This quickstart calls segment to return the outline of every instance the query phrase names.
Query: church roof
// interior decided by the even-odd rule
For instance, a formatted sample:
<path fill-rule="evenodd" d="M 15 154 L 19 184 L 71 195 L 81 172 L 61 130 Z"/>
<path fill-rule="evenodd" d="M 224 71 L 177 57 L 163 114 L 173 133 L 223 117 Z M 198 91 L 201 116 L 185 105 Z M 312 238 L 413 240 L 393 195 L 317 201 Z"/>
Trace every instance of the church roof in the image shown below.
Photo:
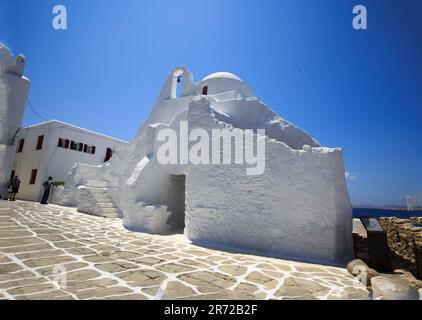
<path fill-rule="evenodd" d="M 243 82 L 240 78 L 233 74 L 228 72 L 218 72 L 209 75 L 203 79 L 203 81 L 218 78 L 226 78 L 235 80 Z"/>

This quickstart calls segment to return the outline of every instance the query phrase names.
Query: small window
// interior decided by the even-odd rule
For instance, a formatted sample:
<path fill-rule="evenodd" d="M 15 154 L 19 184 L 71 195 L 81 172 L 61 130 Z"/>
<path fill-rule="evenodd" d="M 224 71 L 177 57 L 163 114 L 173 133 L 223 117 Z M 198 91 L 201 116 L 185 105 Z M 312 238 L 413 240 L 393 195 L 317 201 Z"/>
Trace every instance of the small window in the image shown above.
<path fill-rule="evenodd" d="M 30 182 L 29 183 L 30 185 L 34 185 L 36 183 L 37 171 L 38 171 L 37 169 L 33 169 L 31 172 Z"/>
<path fill-rule="evenodd" d="M 202 92 L 203 95 L 207 95 L 208 93 L 208 86 L 207 85 L 203 87 Z"/>
<path fill-rule="evenodd" d="M 36 146 L 35 150 L 40 150 L 42 149 L 42 145 L 44 141 L 44 136 L 38 136 L 37 144 L 37 148 Z"/>
<path fill-rule="evenodd" d="M 78 151 L 81 152 L 83 151 L 83 148 L 84 144 L 83 143 L 79 143 L 78 146 Z"/>
<path fill-rule="evenodd" d="M 66 139 L 64 144 L 64 148 L 68 149 L 70 144 L 70 141 L 67 139 Z"/>
<path fill-rule="evenodd" d="M 13 170 L 11 171 L 10 180 L 12 180 L 15 176 L 15 170 Z"/>
<path fill-rule="evenodd" d="M 72 150 L 76 150 L 76 145 L 74 141 L 71 141 L 70 144 L 70 149 Z"/>
<path fill-rule="evenodd" d="M 58 145 L 57 146 L 61 148 L 64 146 L 63 139 L 59 138 L 58 141 Z"/>
<path fill-rule="evenodd" d="M 88 145 L 86 144 L 84 144 L 83 151 L 85 153 L 89 152 L 88 151 Z"/>
<path fill-rule="evenodd" d="M 96 148 L 97 147 L 93 146 L 91 148 L 91 154 L 95 154 L 96 150 Z"/>
<path fill-rule="evenodd" d="M 19 153 L 21 153 L 23 150 L 25 139 L 20 139 L 19 144 L 17 151 Z"/>

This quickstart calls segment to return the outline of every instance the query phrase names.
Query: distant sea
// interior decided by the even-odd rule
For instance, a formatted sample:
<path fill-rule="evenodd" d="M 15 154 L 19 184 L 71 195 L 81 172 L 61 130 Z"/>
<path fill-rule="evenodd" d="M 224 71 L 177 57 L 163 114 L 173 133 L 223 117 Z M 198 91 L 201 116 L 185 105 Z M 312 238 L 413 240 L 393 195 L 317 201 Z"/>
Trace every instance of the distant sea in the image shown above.
<path fill-rule="evenodd" d="M 395 217 L 402 218 L 406 219 L 412 217 L 422 217 L 422 210 L 418 210 L 412 211 L 392 209 L 376 208 L 353 208 L 353 216 L 354 218 L 365 217 Z"/>

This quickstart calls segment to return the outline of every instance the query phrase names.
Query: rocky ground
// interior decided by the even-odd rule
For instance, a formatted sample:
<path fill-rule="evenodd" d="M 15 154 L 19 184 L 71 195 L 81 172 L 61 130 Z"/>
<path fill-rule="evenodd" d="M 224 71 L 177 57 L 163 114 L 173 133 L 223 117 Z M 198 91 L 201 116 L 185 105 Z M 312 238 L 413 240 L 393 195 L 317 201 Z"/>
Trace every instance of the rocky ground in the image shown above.
<path fill-rule="evenodd" d="M 345 269 L 214 250 L 193 245 L 181 235 L 161 236 L 131 232 L 124 229 L 119 219 L 107 219 L 78 213 L 75 209 L 52 205 L 44 206 L 29 202 L 12 202 L 0 201 L 0 299 L 367 299 L 369 292 Z"/>

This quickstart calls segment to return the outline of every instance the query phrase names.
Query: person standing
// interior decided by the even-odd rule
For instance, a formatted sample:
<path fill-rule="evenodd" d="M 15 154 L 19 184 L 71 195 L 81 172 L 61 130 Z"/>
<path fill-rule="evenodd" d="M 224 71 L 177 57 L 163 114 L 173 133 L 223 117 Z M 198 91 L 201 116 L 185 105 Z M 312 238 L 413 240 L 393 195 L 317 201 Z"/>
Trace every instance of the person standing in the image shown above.
<path fill-rule="evenodd" d="M 19 191 L 20 184 L 21 182 L 18 176 L 14 176 L 10 181 L 9 191 L 9 200 L 12 201 L 16 201 L 15 196 L 16 198 L 16 195 Z"/>
<path fill-rule="evenodd" d="M 47 203 L 49 196 L 52 184 L 53 177 L 50 176 L 43 184 L 44 190 L 43 196 L 41 202 L 41 204 L 49 204 Z"/>

